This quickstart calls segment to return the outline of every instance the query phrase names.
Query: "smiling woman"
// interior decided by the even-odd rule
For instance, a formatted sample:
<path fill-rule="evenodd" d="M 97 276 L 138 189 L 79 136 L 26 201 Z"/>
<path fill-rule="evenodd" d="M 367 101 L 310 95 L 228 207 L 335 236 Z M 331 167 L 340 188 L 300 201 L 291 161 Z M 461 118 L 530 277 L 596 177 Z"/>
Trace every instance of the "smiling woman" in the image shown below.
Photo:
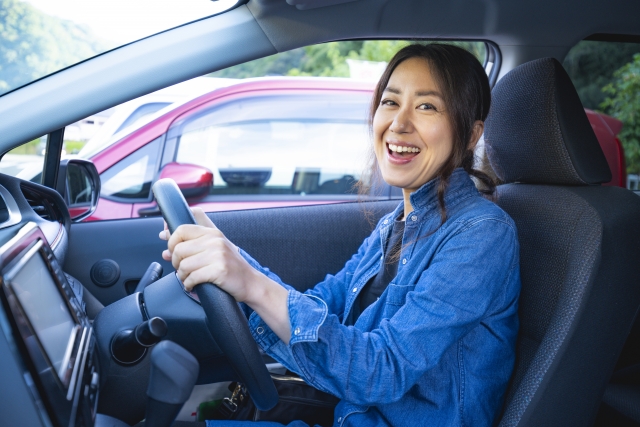
<path fill-rule="evenodd" d="M 375 90 L 373 126 L 375 156 L 385 182 L 402 187 L 405 200 L 383 218 L 342 270 L 301 294 L 228 240 L 200 209 L 194 211 L 198 225 L 181 225 L 172 233 L 161 231 L 160 237 L 169 241 L 162 258 L 171 261 L 187 291 L 202 283 L 214 283 L 246 306 L 252 336 L 263 350 L 314 387 L 342 399 L 334 412 L 334 426 L 413 426 L 418 418 L 425 425 L 492 425 L 498 413 L 514 364 L 518 324 L 517 311 L 520 286 L 518 238 L 514 223 L 506 213 L 479 193 L 469 175 L 478 175 L 492 185 L 491 179 L 472 169 L 473 149 L 481 133 L 490 103 L 489 82 L 480 64 L 469 52 L 451 45 L 434 44 L 405 46 L 392 58 Z M 208 426 L 228 425 L 210 421 Z"/>
<path fill-rule="evenodd" d="M 490 90 L 485 72 L 475 57 L 466 51 L 450 46 L 437 44 L 428 46 L 414 45 L 402 49 L 391 61 L 376 88 L 373 99 L 371 120 L 374 138 L 375 161 L 372 166 L 374 175 L 378 167 L 383 179 L 389 184 L 402 188 L 405 201 L 405 214 L 411 211 L 410 195 L 426 182 L 439 176 L 438 197 L 442 222 L 446 220 L 444 197 L 449 178 L 456 167 L 462 167 L 468 173 L 481 181 L 486 194 L 492 194 L 496 185 L 489 176 L 473 168 L 475 147 L 484 130 L 484 122 L 489 111 L 490 101 Z M 472 96 L 478 102 L 472 103 L 467 100 Z"/>

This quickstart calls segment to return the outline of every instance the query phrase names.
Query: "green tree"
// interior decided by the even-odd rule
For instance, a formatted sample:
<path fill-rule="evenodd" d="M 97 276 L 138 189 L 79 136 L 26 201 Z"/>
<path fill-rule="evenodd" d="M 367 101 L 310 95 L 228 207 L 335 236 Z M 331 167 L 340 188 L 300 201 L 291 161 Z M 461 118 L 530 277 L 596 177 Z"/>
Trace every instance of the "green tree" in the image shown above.
<path fill-rule="evenodd" d="M 597 110 L 606 97 L 601 88 L 612 82 L 614 71 L 631 61 L 634 54 L 640 52 L 640 44 L 632 43 L 589 41 L 581 41 L 570 50 L 563 62 L 563 66 L 568 73 L 574 85 L 585 108 Z"/>
<path fill-rule="evenodd" d="M 29 4 L 18 0 L 0 0 L 0 95 L 34 80 L 105 51 L 109 47 L 106 42 L 100 41 L 86 28 L 69 21 L 50 16 L 41 12 Z"/>
<path fill-rule="evenodd" d="M 622 121 L 624 125 L 618 136 L 624 148 L 628 173 L 639 174 L 640 172 L 640 53 L 633 55 L 633 60 L 620 68 L 613 73 L 613 81 L 605 86 L 602 90 L 606 97 L 600 106 L 607 113 Z"/>
<path fill-rule="evenodd" d="M 238 78 L 245 78 L 267 76 L 286 76 L 290 69 L 298 67 L 305 55 L 304 49 L 296 49 L 290 51 L 277 54 L 255 60 L 227 68 L 210 74 L 213 77 Z"/>
<path fill-rule="evenodd" d="M 231 67 L 211 74 L 215 77 L 244 78 L 272 75 L 306 76 L 349 77 L 349 68 L 346 60 L 351 59 L 382 62 L 388 62 L 399 49 L 411 43 L 410 41 L 400 40 L 371 40 L 367 41 L 349 41 L 331 42 L 304 47 Z M 480 61 L 484 61 L 485 53 L 484 43 L 474 42 L 446 42 L 466 49 L 473 53 Z"/>

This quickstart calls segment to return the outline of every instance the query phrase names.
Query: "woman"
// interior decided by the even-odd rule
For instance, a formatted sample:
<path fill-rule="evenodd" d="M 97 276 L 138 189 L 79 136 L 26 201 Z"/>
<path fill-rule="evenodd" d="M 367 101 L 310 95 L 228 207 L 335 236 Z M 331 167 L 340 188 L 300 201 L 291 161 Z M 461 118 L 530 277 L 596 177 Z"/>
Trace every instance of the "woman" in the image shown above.
<path fill-rule="evenodd" d="M 514 363 L 514 349 L 518 326 L 517 303 L 520 287 L 517 231 L 509 216 L 479 193 L 469 175 L 481 180 L 486 193 L 492 193 L 495 186 L 487 176 L 473 169 L 473 150 L 483 131 L 483 124 L 490 106 L 490 89 L 484 70 L 471 54 L 454 46 L 434 44 L 406 46 L 392 58 L 376 89 L 372 109 L 373 148 L 379 173 L 386 182 L 403 189 L 404 201 L 391 213 L 385 216 L 343 269 L 303 294 L 286 285 L 226 239 L 201 210 L 193 210 L 200 226 L 183 225 L 170 237 L 163 257 L 172 262 L 187 290 L 202 282 L 213 282 L 253 310 L 248 323 L 255 339 L 267 353 L 314 386 L 342 399 L 335 412 L 335 426 L 397 426 L 490 426 L 497 416 Z"/>

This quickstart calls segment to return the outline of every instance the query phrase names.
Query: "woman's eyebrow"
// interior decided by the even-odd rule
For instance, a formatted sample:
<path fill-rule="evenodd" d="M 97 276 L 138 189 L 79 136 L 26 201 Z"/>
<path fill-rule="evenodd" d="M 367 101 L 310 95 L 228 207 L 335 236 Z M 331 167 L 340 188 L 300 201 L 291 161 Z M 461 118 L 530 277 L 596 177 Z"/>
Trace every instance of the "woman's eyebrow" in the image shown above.
<path fill-rule="evenodd" d="M 417 91 L 416 90 L 415 95 L 419 97 L 428 96 L 436 96 L 440 98 L 443 98 L 441 94 L 437 91 L 433 90 L 426 90 L 424 91 Z M 401 94 L 401 90 L 398 89 L 393 87 L 386 87 L 383 92 L 390 92 L 398 95 Z"/>
<path fill-rule="evenodd" d="M 441 98 L 443 98 L 441 94 L 437 91 L 432 90 L 429 90 L 425 91 L 417 91 L 416 90 L 415 95 L 419 97 L 426 96 L 435 96 Z"/>

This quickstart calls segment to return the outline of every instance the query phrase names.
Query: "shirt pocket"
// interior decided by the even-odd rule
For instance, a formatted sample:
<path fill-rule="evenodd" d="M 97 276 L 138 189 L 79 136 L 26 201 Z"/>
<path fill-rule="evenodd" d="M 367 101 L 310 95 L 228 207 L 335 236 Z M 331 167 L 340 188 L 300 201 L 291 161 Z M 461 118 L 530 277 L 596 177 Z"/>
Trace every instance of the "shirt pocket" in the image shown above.
<path fill-rule="evenodd" d="M 415 285 L 408 285 L 402 286 L 393 284 L 389 284 L 387 288 L 387 293 L 386 304 L 394 306 L 404 306 L 406 299 L 406 295 L 411 291 L 415 289 Z"/>

